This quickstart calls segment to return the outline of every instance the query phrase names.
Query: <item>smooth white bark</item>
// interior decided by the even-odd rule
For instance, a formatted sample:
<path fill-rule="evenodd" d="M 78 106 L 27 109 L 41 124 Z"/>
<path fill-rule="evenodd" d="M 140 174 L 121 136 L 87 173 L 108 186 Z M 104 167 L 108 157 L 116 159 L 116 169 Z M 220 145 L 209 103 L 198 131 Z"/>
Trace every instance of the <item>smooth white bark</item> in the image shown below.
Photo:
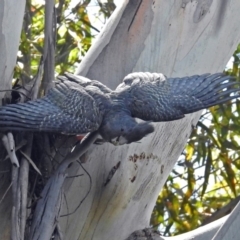
<path fill-rule="evenodd" d="M 20 37 L 20 32 L 21 32 L 24 13 L 25 5 L 25 0 L 21 0 L 17 2 L 17 7 L 16 5 L 16 1 L 12 0 L 1 0 L 0 3 L 0 51 L 1 55 L 0 60 L 0 73 L 1 89 L 10 89 L 13 72 L 15 66 Z M 0 93 L 0 98 L 4 97 L 4 93 Z"/>
<path fill-rule="evenodd" d="M 1 0 L 0 3 L 0 68 L 0 90 L 5 90 L 11 88 L 11 84 L 14 68 L 16 64 L 17 54 L 22 26 L 23 19 L 25 6 L 25 0 L 18 0 L 17 2 L 13 0 Z M 3 162 L 1 160 L 0 165 L 0 172 L 1 177 L 0 186 L 0 200 L 1 198 L 0 207 L 0 239 L 10 239 L 11 225 L 11 216 L 12 204 L 11 187 L 9 190 L 10 181 L 9 183 L 10 169 L 7 161 Z M 5 92 L 0 92 L 0 99 L 5 96 Z M 7 188 L 8 192 L 3 199 L 3 197 L 7 190 Z M 9 91 L 7 95 L 9 96 Z"/>
<path fill-rule="evenodd" d="M 211 240 L 216 233 L 219 229 L 227 220 L 229 216 L 226 216 L 206 225 L 198 228 L 192 231 L 172 237 L 161 237 L 165 240 L 193 240 L 191 239 L 198 240 Z"/>
<path fill-rule="evenodd" d="M 192 1 L 160 0 L 156 1 L 142 0 L 126 1 L 122 8 L 109 21 L 110 27 L 106 27 L 79 67 L 77 73 L 93 79 L 98 79 L 112 88 L 116 87 L 129 72 L 142 71 L 161 72 L 168 76 L 183 76 L 202 73 L 222 71 L 228 60 L 235 49 L 240 38 L 239 26 L 240 18 L 239 12 L 240 4 L 239 0 L 231 0 L 226 6 L 225 12 L 223 12 L 219 1 Z M 151 213 L 156 199 L 174 164 L 182 151 L 191 132 L 192 126 L 196 124 L 200 113 L 187 116 L 184 120 L 156 124 L 156 132 L 139 142 L 128 146 L 116 147 L 109 144 L 102 146 L 93 146 L 85 157 L 87 161 L 84 165 L 92 177 L 91 192 L 76 213 L 61 219 L 61 225 L 66 239 L 105 239 L 124 239 L 129 236 L 131 232 L 148 227 Z M 83 198 L 90 185 L 89 177 L 85 176 L 66 183 L 67 197 L 67 206 L 62 209 L 62 213 L 71 212 Z M 108 184 L 104 185 L 112 168 L 117 165 L 121 163 Z M 70 174 L 76 174 L 77 164 L 70 169 Z M 79 169 L 78 174 L 83 171 Z"/>
<path fill-rule="evenodd" d="M 235 208 L 233 210 L 226 221 L 224 225 L 221 227 L 213 238 L 213 240 L 235 240 L 239 239 L 240 234 L 239 230 L 240 214 L 240 201 Z"/>

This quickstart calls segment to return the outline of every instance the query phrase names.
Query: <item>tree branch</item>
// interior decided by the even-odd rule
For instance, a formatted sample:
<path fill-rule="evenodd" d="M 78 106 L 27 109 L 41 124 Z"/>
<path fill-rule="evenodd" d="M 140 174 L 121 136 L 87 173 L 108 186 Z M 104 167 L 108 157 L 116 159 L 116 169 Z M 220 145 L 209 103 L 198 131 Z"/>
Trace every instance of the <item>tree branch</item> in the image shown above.
<path fill-rule="evenodd" d="M 43 77 L 42 88 L 44 90 L 45 94 L 52 86 L 54 78 L 55 60 L 55 49 L 56 39 L 55 35 L 56 25 L 55 13 L 54 0 L 47 0 L 45 4 L 45 21 L 44 36 L 45 34 L 44 41 L 43 59 L 44 63 L 44 73 Z"/>
<path fill-rule="evenodd" d="M 81 143 L 76 146 L 73 151 L 70 152 L 61 163 L 56 170 L 49 179 L 46 184 L 43 190 L 41 195 L 41 199 L 38 201 L 37 206 L 35 210 L 32 222 L 29 239 L 36 240 L 34 239 L 43 240 L 50 239 L 57 224 L 58 219 L 61 205 L 62 191 L 63 184 L 65 179 L 67 175 L 66 171 L 70 164 L 75 161 L 87 151 L 87 150 L 96 139 L 98 135 L 98 132 L 94 132 L 89 134 L 83 139 Z"/>

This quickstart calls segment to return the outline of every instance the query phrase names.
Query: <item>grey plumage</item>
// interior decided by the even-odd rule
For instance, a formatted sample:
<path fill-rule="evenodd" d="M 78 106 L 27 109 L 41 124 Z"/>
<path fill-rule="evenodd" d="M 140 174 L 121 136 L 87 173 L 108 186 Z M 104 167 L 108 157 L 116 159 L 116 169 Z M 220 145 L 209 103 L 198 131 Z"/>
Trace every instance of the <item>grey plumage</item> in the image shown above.
<path fill-rule="evenodd" d="M 96 80 L 90 80 L 86 78 L 69 74 L 65 76 L 61 76 L 54 86 L 45 97 L 34 101 L 30 101 L 26 103 L 12 104 L 0 108 L 0 131 L 18 130 L 50 132 L 68 134 L 72 135 L 77 134 L 83 134 L 98 130 L 103 139 L 116 145 L 120 145 L 141 140 L 145 136 L 154 131 L 151 122 L 171 121 L 183 118 L 185 114 L 191 113 L 205 108 L 219 104 L 238 97 L 239 83 L 232 78 L 221 73 L 197 75 L 189 77 L 179 78 L 166 78 L 163 74 L 157 73 L 131 73 L 124 78 L 123 82 L 113 91 Z M 139 123 L 135 118 L 139 118 L 147 122 Z"/>

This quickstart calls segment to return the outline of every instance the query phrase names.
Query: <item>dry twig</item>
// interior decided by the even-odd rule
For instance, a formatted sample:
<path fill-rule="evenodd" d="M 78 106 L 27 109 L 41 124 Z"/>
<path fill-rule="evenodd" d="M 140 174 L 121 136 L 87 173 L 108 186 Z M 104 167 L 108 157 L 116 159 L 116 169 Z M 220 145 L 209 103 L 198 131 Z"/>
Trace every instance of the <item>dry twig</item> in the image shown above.
<path fill-rule="evenodd" d="M 98 135 L 98 132 L 92 132 L 85 137 L 80 144 L 75 147 L 73 151 L 68 154 L 58 167 L 54 173 L 50 178 L 42 191 L 41 198 L 38 202 L 34 214 L 31 227 L 29 239 L 35 240 L 36 239 L 41 240 L 50 239 L 57 224 L 57 220 L 59 216 L 62 191 L 63 184 L 65 179 L 67 175 L 66 171 L 69 165 L 73 162 L 79 159 L 79 157 L 83 155 L 94 141 L 95 141 Z"/>

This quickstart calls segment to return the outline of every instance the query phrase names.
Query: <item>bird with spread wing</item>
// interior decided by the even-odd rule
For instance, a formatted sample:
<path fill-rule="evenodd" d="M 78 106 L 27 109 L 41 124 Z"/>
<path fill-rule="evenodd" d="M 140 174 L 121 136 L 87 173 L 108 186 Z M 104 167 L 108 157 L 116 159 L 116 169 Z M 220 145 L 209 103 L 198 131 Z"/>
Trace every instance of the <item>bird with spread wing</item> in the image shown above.
<path fill-rule="evenodd" d="M 138 141 L 154 131 L 154 127 L 150 122 L 159 122 L 176 120 L 182 118 L 187 114 L 225 102 L 239 97 L 240 84 L 232 78 L 221 73 L 213 74 L 206 74 L 180 78 L 166 78 L 162 73 L 135 72 L 126 76 L 121 84 L 114 90 L 110 89 L 96 80 L 90 80 L 84 77 L 68 74 L 59 77 L 55 84 L 55 87 L 50 90 L 45 97 L 24 103 L 12 104 L 4 106 L 0 108 L 0 131 L 24 131 L 61 133 L 71 135 L 85 134 L 94 131 L 98 131 L 104 141 L 110 142 L 115 145 L 127 144 Z M 141 122 L 137 121 L 136 118 L 144 120 Z"/>

